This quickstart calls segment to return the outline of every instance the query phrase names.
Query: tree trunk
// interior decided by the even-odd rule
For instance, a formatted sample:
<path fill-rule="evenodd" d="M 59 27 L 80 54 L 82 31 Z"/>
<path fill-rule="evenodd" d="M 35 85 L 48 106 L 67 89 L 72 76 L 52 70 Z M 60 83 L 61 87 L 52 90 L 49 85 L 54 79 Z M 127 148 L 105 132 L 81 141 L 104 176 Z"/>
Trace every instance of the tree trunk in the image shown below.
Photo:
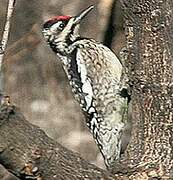
<path fill-rule="evenodd" d="M 173 162 L 172 150 L 173 148 L 173 109 L 173 62 L 173 0 L 165 0 L 161 1 L 155 0 L 151 1 L 147 0 L 140 1 L 136 0 L 123 0 L 123 6 L 126 17 L 125 19 L 126 27 L 127 48 L 129 55 L 127 65 L 129 69 L 129 77 L 132 88 L 132 137 L 126 152 L 120 163 L 127 165 L 129 168 L 138 171 L 130 178 L 138 178 L 145 179 L 146 177 L 165 178 L 172 178 Z"/>

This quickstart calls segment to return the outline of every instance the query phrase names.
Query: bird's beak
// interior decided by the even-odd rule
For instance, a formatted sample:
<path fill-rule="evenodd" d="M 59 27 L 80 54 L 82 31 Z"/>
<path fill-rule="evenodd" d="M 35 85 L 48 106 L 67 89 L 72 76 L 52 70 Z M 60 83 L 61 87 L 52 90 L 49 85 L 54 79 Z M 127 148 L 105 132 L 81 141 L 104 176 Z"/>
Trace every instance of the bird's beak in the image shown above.
<path fill-rule="evenodd" d="M 79 15 L 75 16 L 74 24 L 75 22 L 75 24 L 79 24 L 82 19 L 95 7 L 92 5 L 90 6 L 86 9 L 82 11 Z"/>

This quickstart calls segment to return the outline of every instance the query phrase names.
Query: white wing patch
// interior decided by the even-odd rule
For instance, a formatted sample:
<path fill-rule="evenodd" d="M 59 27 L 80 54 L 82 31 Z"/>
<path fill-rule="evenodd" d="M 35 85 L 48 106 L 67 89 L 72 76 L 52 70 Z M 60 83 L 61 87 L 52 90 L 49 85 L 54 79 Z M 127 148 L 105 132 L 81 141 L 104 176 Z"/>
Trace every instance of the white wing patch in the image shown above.
<path fill-rule="evenodd" d="M 86 92 L 85 101 L 86 99 L 87 108 L 86 106 L 87 109 L 91 106 L 93 94 L 92 87 L 89 81 L 90 80 L 86 80 L 82 87 L 82 90 L 85 94 Z"/>
<path fill-rule="evenodd" d="M 85 95 L 86 93 L 85 98 L 84 96 L 87 105 L 86 107 L 87 111 L 88 109 L 91 105 L 93 97 L 93 92 L 90 79 L 89 79 L 87 75 L 87 71 L 86 66 L 83 60 L 83 58 L 81 54 L 80 50 L 77 50 L 77 56 L 76 54 L 77 59 L 78 71 L 79 72 L 81 76 L 81 80 L 83 84 L 82 86 L 82 90 Z"/>

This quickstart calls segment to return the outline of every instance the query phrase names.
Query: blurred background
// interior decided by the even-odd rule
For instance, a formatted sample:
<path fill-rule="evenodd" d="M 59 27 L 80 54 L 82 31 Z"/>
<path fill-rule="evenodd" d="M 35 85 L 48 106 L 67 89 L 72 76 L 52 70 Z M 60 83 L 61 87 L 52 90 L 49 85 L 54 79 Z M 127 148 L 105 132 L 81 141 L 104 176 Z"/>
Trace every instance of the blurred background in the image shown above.
<path fill-rule="evenodd" d="M 100 167 L 104 167 L 103 161 L 95 143 L 85 124 L 85 120 L 81 112 L 79 105 L 75 101 L 72 95 L 68 82 L 61 64 L 54 53 L 49 48 L 46 44 L 41 34 L 42 24 L 51 17 L 57 15 L 75 15 L 90 5 L 95 5 L 95 9 L 82 21 L 81 28 L 81 35 L 87 37 L 93 38 L 112 48 L 112 49 L 119 57 L 119 52 L 125 43 L 122 15 L 122 11 L 118 0 L 70 0 L 72 1 L 64 0 L 31 0 L 27 1 L 17 0 L 17 4 L 14 12 L 7 51 L 5 57 L 5 61 L 3 65 L 3 70 L 5 74 L 5 90 L 6 94 L 10 95 L 12 102 L 19 107 L 25 116 L 30 122 L 39 126 L 46 131 L 48 135 L 56 140 L 64 146 L 79 153 L 84 158 Z M 2 37 L 2 31 L 4 26 L 7 6 L 7 0 L 0 0 L 0 37 Z"/>

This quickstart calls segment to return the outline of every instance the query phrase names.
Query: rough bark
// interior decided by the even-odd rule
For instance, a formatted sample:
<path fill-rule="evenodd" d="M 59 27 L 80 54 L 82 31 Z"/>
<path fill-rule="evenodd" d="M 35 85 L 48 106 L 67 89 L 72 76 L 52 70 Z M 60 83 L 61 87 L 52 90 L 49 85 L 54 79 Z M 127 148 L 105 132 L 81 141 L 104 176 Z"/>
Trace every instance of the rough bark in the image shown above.
<path fill-rule="evenodd" d="M 0 179 L 3 180 L 19 180 L 19 178 L 18 178 L 12 174 L 7 171 L 1 164 L 0 167 Z"/>
<path fill-rule="evenodd" d="M 29 123 L 15 106 L 13 106 L 5 102 L 0 108 L 0 161 L 4 166 L 6 168 L 18 177 L 22 179 L 27 176 L 35 176 L 38 180 L 45 179 L 50 179 L 48 180 L 57 179 L 102 179 L 113 179 L 109 173 L 105 171 L 100 169 L 93 165 L 88 163 L 84 160 L 76 153 L 70 151 L 63 147 L 59 144 L 54 141 L 50 138 L 38 127 Z"/>
<path fill-rule="evenodd" d="M 154 0 L 145 0 L 141 1 L 135 0 L 123 0 L 124 11 L 126 14 L 126 28 L 127 48 L 129 55 L 127 64 L 129 69 L 130 84 L 132 85 L 132 137 L 126 152 L 120 163 L 122 166 L 129 167 L 133 172 L 136 171 L 130 178 L 137 179 L 146 179 L 150 177 L 158 179 L 163 179 L 168 178 L 172 179 L 173 161 L 172 151 L 173 147 L 173 109 L 172 111 L 173 103 L 173 63 L 173 56 L 172 52 L 173 48 L 173 0 L 167 0 L 160 1 Z"/>

